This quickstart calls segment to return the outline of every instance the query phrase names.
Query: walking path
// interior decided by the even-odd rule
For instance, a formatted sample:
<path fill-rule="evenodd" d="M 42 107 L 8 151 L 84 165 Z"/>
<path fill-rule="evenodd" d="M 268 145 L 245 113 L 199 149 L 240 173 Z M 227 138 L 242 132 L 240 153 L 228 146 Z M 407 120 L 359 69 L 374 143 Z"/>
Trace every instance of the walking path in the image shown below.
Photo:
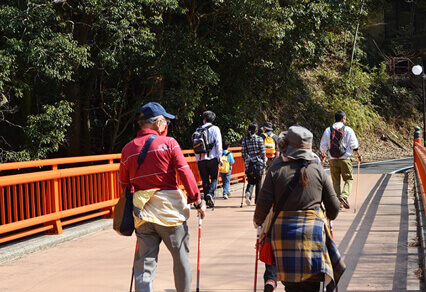
<path fill-rule="evenodd" d="M 354 214 L 356 186 L 356 176 L 352 194 L 349 199 L 352 209 L 342 211 L 334 222 L 334 237 L 347 265 L 347 269 L 339 284 L 339 291 L 423 291 L 423 287 L 415 274 L 418 267 L 418 247 L 416 247 L 416 231 L 414 201 L 412 195 L 408 194 L 408 186 L 404 174 L 385 175 L 377 174 L 361 175 L 360 179 L 356 212 Z M 111 228 L 111 219 L 104 219 L 90 224 L 101 225 L 107 229 L 76 238 L 49 248 L 26 255 L 21 258 L 0 263 L 0 291 L 129 291 L 135 243 L 135 237 L 120 237 Z M 202 226 L 201 269 L 200 291 L 253 291 L 254 275 L 256 232 L 252 224 L 254 206 L 244 206 L 240 209 L 242 185 L 233 185 L 230 200 L 217 199 L 215 211 L 209 210 Z M 173 282 L 172 259 L 166 247 L 161 245 L 158 267 L 154 283 L 154 291 L 165 292 L 175 291 Z M 196 289 L 197 244 L 198 222 L 194 209 L 188 223 L 191 231 L 190 248 L 190 258 L 193 277 L 192 292 Z M 43 240 L 52 241 L 57 240 L 58 236 L 42 236 L 42 238 L 27 240 L 19 245 L 9 245 L 0 247 L 0 260 L 6 253 L 10 253 L 24 245 L 28 248 Z M 263 263 L 259 262 L 259 270 L 257 279 L 257 291 L 263 291 Z M 66 229 L 62 237 L 73 236 L 69 234 L 84 228 L 84 224 L 70 229 Z M 280 283 L 277 291 L 283 291 L 283 287 Z"/>

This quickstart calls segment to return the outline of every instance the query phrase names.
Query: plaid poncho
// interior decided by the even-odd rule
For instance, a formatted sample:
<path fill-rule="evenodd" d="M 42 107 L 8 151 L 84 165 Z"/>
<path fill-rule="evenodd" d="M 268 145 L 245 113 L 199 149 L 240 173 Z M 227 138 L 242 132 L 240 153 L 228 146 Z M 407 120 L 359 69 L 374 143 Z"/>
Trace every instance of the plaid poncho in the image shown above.
<path fill-rule="evenodd" d="M 272 243 L 278 269 L 277 280 L 286 282 L 325 281 L 325 285 L 328 285 L 327 291 L 334 288 L 344 271 L 346 267 L 333 240 L 323 212 L 319 210 L 307 210 L 305 211 L 282 211 L 279 215 L 275 222 L 272 234 Z"/>

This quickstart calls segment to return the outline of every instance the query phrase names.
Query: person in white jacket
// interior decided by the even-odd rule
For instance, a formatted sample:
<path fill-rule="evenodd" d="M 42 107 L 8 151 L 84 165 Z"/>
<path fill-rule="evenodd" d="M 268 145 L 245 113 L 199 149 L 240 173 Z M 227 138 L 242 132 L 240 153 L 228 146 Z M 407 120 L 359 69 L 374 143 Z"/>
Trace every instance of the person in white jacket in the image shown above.
<path fill-rule="evenodd" d="M 203 122 L 202 128 L 207 128 L 209 140 L 212 144 L 212 148 L 207 153 L 195 154 L 196 159 L 199 171 L 202 181 L 203 188 L 204 198 L 208 207 L 214 207 L 215 197 L 215 191 L 217 187 L 217 183 L 219 172 L 219 168 L 222 164 L 222 137 L 220 129 L 215 125 L 211 124 L 215 121 L 216 116 L 214 112 L 210 111 L 205 111 L 202 116 Z"/>
<path fill-rule="evenodd" d="M 329 157 L 330 171 L 334 189 L 342 205 L 346 209 L 350 208 L 348 200 L 352 187 L 353 177 L 353 169 L 351 157 L 355 151 L 357 155 L 358 161 L 362 162 L 362 157 L 358 152 L 359 144 L 357 138 L 353 129 L 345 125 L 346 121 L 346 115 L 344 111 L 339 111 L 335 113 L 335 123 L 330 127 L 326 128 L 320 142 L 320 149 L 323 160 L 327 154 Z M 340 181 L 341 183 L 340 175 L 345 183 L 342 190 Z"/>

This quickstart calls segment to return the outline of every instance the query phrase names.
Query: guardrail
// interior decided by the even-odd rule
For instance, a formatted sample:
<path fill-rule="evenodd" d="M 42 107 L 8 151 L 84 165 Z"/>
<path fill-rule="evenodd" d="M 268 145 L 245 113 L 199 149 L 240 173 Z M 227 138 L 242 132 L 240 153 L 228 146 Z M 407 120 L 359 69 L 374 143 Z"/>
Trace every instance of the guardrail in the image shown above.
<path fill-rule="evenodd" d="M 114 207 L 118 200 L 120 190 L 118 179 L 119 162 L 121 154 L 104 155 L 51 159 L 35 161 L 7 163 L 0 164 L 0 171 L 5 172 L 11 171 L 16 172 L 20 171 L 25 173 L 12 174 L 0 176 L 0 244 L 9 241 L 42 232 L 49 234 L 61 234 L 63 226 L 98 217 L 112 218 Z M 241 147 L 233 147 L 228 149 L 233 153 L 235 160 L 231 177 L 231 182 L 244 181 L 244 163 L 241 156 Z M 202 183 L 195 157 L 192 150 L 182 150 L 200 188 Z M 178 182 L 181 186 L 181 181 L 179 177 Z M 49 168 L 44 171 L 40 168 Z"/>
<path fill-rule="evenodd" d="M 421 146 L 422 141 L 420 132 L 420 128 L 416 127 L 415 130 L 413 147 L 414 157 L 414 167 L 419 187 L 421 193 L 424 210 L 426 210 L 426 194 L 425 190 L 426 186 L 426 149 L 422 144 Z"/>

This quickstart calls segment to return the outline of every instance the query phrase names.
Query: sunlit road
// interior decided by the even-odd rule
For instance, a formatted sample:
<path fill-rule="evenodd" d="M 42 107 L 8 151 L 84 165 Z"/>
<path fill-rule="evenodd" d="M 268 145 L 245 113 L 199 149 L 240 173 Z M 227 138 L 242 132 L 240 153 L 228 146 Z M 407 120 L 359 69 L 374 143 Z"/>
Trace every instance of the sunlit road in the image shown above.
<path fill-rule="evenodd" d="M 360 162 L 360 174 L 387 174 L 400 173 L 405 171 L 413 167 L 413 157 L 406 158 L 396 159 L 390 160 L 382 161 L 367 163 Z M 357 171 L 357 164 L 354 164 L 354 173 L 358 172 Z M 329 169 L 326 169 L 326 170 L 329 175 Z"/>

